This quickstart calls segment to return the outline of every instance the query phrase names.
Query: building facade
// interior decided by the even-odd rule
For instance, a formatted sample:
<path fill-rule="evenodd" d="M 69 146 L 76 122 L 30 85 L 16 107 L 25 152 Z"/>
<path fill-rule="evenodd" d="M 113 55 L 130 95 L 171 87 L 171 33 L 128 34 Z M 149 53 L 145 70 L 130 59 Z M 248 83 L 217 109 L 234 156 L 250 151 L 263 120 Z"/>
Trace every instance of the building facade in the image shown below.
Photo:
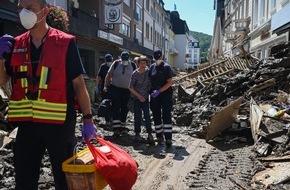
<path fill-rule="evenodd" d="M 178 10 L 172 11 L 166 11 L 165 22 L 165 60 L 169 63 L 171 67 L 183 70 L 187 69 L 188 67 L 195 68 L 200 64 L 200 51 L 199 42 L 195 39 L 189 34 L 189 29 L 187 25 L 186 21 L 181 19 Z"/>
<path fill-rule="evenodd" d="M 218 6 L 217 12 L 219 11 L 224 18 L 224 25 L 222 26 L 224 34 L 223 47 L 223 52 L 225 56 L 233 56 L 242 53 L 244 50 L 259 59 L 263 59 L 269 56 L 271 47 L 275 45 L 289 41 L 289 27 L 290 19 L 289 15 L 290 7 L 290 0 L 224 0 L 224 2 L 217 0 L 219 1 L 214 1 L 218 4 L 223 4 L 223 6 Z"/>
<path fill-rule="evenodd" d="M 145 55 L 151 59 L 155 50 L 162 50 L 166 61 L 170 61 L 172 66 L 184 69 L 184 64 L 186 60 L 186 54 L 189 40 L 188 29 L 186 22 L 182 21 L 184 33 L 177 33 L 173 29 L 173 23 L 169 16 L 168 12 L 164 8 L 164 4 L 163 0 L 125 0 L 121 1 L 120 19 L 116 22 L 108 23 L 106 18 L 112 13 L 110 5 L 107 0 L 47 0 L 48 3 L 61 7 L 67 14 L 69 18 L 69 33 L 76 36 L 81 58 L 88 76 L 87 77 L 93 80 L 96 77 L 98 69 L 104 61 L 104 54 L 111 53 L 116 60 L 121 52 L 125 50 L 130 52 L 132 58 L 136 56 Z M 0 32 L 2 35 L 6 33 L 10 34 L 14 36 L 21 34 L 25 31 L 19 22 L 17 10 L 17 0 L 0 0 Z"/>
<path fill-rule="evenodd" d="M 190 35 L 189 36 L 189 41 L 187 45 L 186 56 L 186 67 L 190 67 L 194 69 L 198 67 L 199 64 L 200 66 L 200 51 L 199 42 L 194 38 Z"/>

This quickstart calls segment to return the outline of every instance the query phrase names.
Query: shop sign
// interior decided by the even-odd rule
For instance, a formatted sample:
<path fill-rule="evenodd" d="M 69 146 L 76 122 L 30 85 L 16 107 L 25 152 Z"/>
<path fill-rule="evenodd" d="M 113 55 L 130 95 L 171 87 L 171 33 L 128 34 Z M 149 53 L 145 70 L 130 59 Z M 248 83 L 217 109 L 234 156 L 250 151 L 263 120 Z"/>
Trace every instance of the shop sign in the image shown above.
<path fill-rule="evenodd" d="M 108 35 L 108 40 L 115 43 L 122 45 L 123 45 L 123 38 L 120 37 L 110 33 Z"/>

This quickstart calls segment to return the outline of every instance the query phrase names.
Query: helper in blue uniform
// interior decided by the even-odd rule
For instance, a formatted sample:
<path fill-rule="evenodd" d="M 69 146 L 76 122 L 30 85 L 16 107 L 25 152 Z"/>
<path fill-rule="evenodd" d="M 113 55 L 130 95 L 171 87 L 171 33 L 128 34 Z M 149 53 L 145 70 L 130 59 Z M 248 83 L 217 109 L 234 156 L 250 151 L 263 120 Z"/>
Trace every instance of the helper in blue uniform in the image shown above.
<path fill-rule="evenodd" d="M 170 147 L 172 144 L 172 127 L 171 114 L 173 102 L 172 101 L 173 90 L 172 89 L 172 71 L 170 66 L 163 60 L 162 52 L 163 51 L 159 50 L 154 52 L 154 58 L 155 62 L 150 66 L 149 75 L 151 79 L 152 93 L 151 92 L 150 108 L 153 114 L 153 118 L 155 126 L 157 140 L 159 144 L 163 142 L 165 137 L 166 146 Z"/>

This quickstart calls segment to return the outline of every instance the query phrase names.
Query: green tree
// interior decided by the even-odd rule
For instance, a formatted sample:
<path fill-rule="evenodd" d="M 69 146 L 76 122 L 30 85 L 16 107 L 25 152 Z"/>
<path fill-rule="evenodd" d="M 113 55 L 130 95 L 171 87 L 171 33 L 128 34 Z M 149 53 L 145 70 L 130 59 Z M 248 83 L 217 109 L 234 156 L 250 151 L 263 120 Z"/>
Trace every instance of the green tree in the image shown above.
<path fill-rule="evenodd" d="M 191 31 L 190 30 L 190 35 L 192 36 L 197 40 L 198 40 L 200 47 L 200 56 L 204 58 L 203 62 L 206 62 L 207 61 L 208 51 L 210 47 L 212 36 L 201 32 Z"/>

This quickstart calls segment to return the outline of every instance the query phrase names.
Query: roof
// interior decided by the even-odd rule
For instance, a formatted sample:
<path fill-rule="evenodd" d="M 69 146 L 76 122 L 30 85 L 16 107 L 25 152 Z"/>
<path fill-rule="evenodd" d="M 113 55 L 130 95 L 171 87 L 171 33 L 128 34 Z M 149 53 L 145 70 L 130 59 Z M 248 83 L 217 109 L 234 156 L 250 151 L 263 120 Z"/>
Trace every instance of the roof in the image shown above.
<path fill-rule="evenodd" d="M 183 20 L 179 18 L 179 13 L 176 11 L 171 11 L 170 14 L 170 20 L 172 24 L 172 29 L 175 34 L 184 34 L 189 33 L 189 31 L 186 21 Z"/>

